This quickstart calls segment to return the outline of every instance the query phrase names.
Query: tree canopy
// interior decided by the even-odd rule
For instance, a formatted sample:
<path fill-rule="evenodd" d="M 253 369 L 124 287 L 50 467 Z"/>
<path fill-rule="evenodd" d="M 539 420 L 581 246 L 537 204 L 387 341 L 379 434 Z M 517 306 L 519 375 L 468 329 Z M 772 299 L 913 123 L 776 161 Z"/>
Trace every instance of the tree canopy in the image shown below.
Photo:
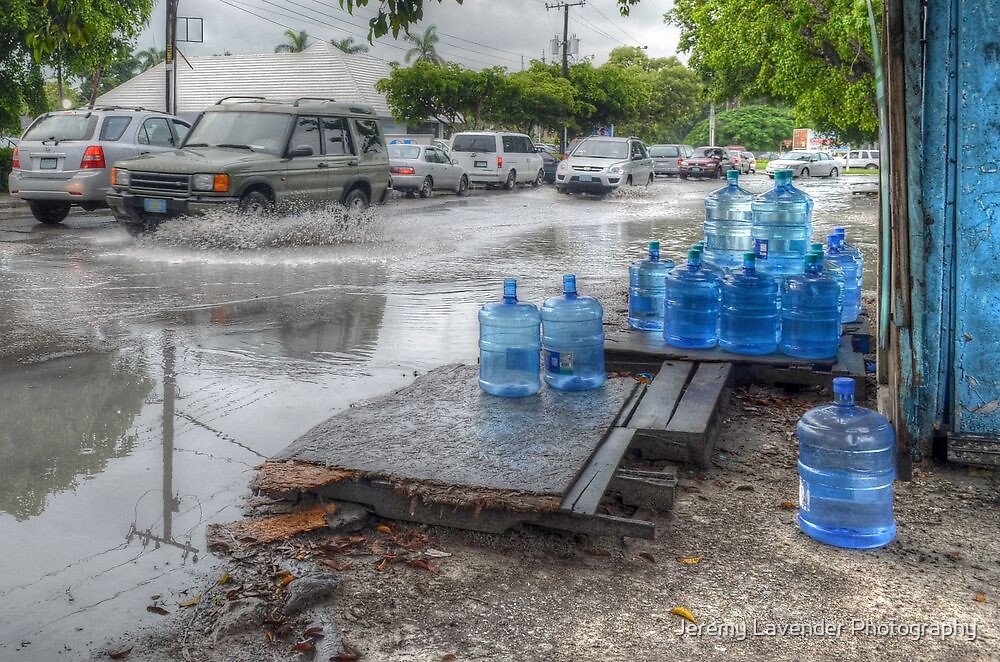
<path fill-rule="evenodd" d="M 309 40 L 309 35 L 304 31 L 297 32 L 290 29 L 286 29 L 283 34 L 287 40 L 274 48 L 274 53 L 299 53 L 307 48 Z"/>
<path fill-rule="evenodd" d="M 690 65 L 702 75 L 710 95 L 716 101 L 764 97 L 794 105 L 798 123 L 836 132 L 845 137 L 873 137 L 878 128 L 871 39 L 865 2 L 850 0 L 676 0 L 674 7 L 664 18 L 682 28 L 680 49 L 691 53 Z M 874 0 L 876 11 L 881 13 L 883 0 Z"/>
<path fill-rule="evenodd" d="M 790 139 L 795 126 L 793 112 L 788 109 L 762 105 L 747 105 L 719 112 L 716 118 L 716 145 L 741 145 L 751 151 L 780 151 L 780 144 L 783 139 Z M 697 123 L 683 139 L 684 143 L 694 145 L 709 145 L 708 119 Z"/>
<path fill-rule="evenodd" d="M 421 35 L 406 34 L 404 39 L 415 46 L 405 53 L 405 62 L 409 63 L 412 59 L 416 62 L 423 62 L 441 65 L 445 62 L 436 51 L 436 45 L 440 39 L 436 31 L 436 26 L 430 24 Z"/>

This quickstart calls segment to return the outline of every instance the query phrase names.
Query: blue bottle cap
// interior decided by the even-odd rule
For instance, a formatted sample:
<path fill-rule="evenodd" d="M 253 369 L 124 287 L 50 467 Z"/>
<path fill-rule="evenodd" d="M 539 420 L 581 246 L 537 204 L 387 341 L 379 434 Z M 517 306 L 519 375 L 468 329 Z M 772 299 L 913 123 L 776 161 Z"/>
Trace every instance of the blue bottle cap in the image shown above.
<path fill-rule="evenodd" d="M 855 379 L 848 377 L 838 377 L 833 379 L 833 390 L 835 395 L 849 396 L 853 396 L 855 392 Z"/>
<path fill-rule="evenodd" d="M 509 277 L 504 279 L 503 288 L 503 294 L 505 299 L 512 298 L 516 298 L 516 278 Z"/>
<path fill-rule="evenodd" d="M 576 294 L 576 282 L 575 275 L 571 274 L 567 274 L 563 276 L 563 293 L 567 295 L 572 294 Z"/>
<path fill-rule="evenodd" d="M 811 245 L 811 251 L 817 251 L 822 254 L 824 250 L 824 244 L 819 242 L 813 242 Z"/>
<path fill-rule="evenodd" d="M 650 260 L 658 261 L 660 253 L 660 242 L 653 240 L 648 243 L 648 252 Z"/>
<path fill-rule="evenodd" d="M 739 178 L 739 174 L 740 174 L 738 170 L 731 169 L 726 172 L 727 183 L 734 184 L 738 183 Z"/>
<path fill-rule="evenodd" d="M 843 237 L 846 237 L 846 229 L 843 227 L 835 227 L 834 230 L 835 233 Z"/>
<path fill-rule="evenodd" d="M 696 248 L 691 248 L 688 252 L 688 260 L 689 264 L 696 265 L 700 264 L 701 260 L 702 252 Z"/>
<path fill-rule="evenodd" d="M 756 257 L 755 253 L 751 252 L 744 252 L 743 255 L 743 269 L 754 269 Z"/>
<path fill-rule="evenodd" d="M 792 180 L 792 170 L 787 168 L 784 168 L 775 170 L 774 174 L 774 178 L 776 183 L 789 184 Z"/>

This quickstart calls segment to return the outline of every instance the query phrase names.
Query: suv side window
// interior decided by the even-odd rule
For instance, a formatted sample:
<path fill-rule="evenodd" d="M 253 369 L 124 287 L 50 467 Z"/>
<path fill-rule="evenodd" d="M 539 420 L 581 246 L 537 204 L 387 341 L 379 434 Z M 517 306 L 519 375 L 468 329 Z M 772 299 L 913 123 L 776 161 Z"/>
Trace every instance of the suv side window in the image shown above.
<path fill-rule="evenodd" d="M 188 123 L 178 120 L 171 120 L 177 137 L 177 143 L 181 144 L 186 136 L 190 129 L 190 125 Z"/>
<path fill-rule="evenodd" d="M 534 153 L 535 151 L 534 147 L 530 139 L 526 137 L 521 137 L 520 141 L 521 141 L 522 152 L 527 153 Z"/>
<path fill-rule="evenodd" d="M 289 143 L 289 151 L 303 147 L 307 147 L 311 149 L 313 155 L 317 156 L 321 154 L 321 145 L 319 125 L 319 120 L 315 117 L 300 116 L 295 118 L 295 125 Z"/>
<path fill-rule="evenodd" d="M 150 118 L 145 121 L 140 128 L 138 136 L 138 143 L 155 146 L 168 147 L 174 146 L 174 138 L 166 118 Z"/>
<path fill-rule="evenodd" d="M 106 116 L 102 125 L 99 140 L 102 141 L 117 141 L 121 139 L 125 131 L 130 124 L 132 118 L 129 116 Z"/>
<path fill-rule="evenodd" d="M 348 125 L 345 118 L 325 117 L 321 119 L 323 131 L 323 141 L 325 149 L 325 154 L 337 156 L 348 155 L 354 155 L 354 150 Z"/>
<path fill-rule="evenodd" d="M 379 131 L 379 126 L 376 120 L 355 119 L 355 124 L 361 143 L 361 151 L 366 154 L 373 153 L 380 153 L 384 151 L 384 146 Z"/>

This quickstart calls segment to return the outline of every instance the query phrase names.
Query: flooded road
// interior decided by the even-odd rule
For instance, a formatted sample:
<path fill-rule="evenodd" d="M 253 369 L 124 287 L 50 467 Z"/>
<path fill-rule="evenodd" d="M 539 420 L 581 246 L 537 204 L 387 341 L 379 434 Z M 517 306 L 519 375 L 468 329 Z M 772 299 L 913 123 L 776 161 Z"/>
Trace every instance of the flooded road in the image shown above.
<path fill-rule="evenodd" d="M 254 466 L 327 417 L 355 401 L 398 388 L 424 372 L 445 363 L 477 361 L 477 310 L 484 301 L 498 298 L 503 276 L 517 276 L 521 299 L 536 302 L 559 292 L 562 273 L 576 272 L 581 292 L 605 296 L 605 307 L 624 308 L 624 300 L 606 300 L 627 286 L 627 263 L 641 255 L 649 238 L 661 239 L 666 254 L 677 261 L 702 234 L 703 198 L 719 183 L 669 180 L 604 199 L 558 195 L 551 187 L 416 200 L 398 199 L 375 211 L 368 224 L 347 234 L 331 228 L 328 218 L 313 213 L 263 224 L 202 219 L 166 228 L 154 238 L 134 240 L 102 214 L 71 216 L 65 227 L 43 227 L 28 219 L 0 219 L 0 532 L 0 659 L 83 659 L 123 632 L 154 625 L 160 617 L 145 610 L 156 595 L 173 612 L 199 574 L 212 574 L 214 561 L 204 548 L 204 526 L 239 518 Z M 845 179 L 806 181 L 801 187 L 814 196 L 816 235 L 841 224 L 866 255 L 866 287 L 873 287 L 878 199 L 851 195 Z M 756 193 L 769 189 L 769 179 L 749 177 L 745 185 Z"/>

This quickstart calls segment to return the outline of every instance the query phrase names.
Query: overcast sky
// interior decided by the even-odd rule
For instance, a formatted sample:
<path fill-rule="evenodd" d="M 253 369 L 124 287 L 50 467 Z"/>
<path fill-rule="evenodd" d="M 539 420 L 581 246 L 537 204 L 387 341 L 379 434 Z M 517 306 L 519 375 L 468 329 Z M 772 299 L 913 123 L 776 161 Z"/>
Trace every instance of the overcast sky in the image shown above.
<path fill-rule="evenodd" d="M 410 30 L 416 34 L 431 24 L 437 25 L 441 39 L 437 50 L 445 59 L 478 69 L 485 66 L 502 65 L 514 70 L 520 69 L 522 54 L 526 65 L 531 58 L 550 57 L 549 41 L 562 31 L 562 10 L 546 10 L 546 0 L 465 0 L 461 6 L 454 0 L 425 0 L 423 21 Z M 371 0 L 368 7 L 356 9 L 354 17 L 339 8 L 338 0 L 180 0 L 180 16 L 201 16 L 204 20 L 204 43 L 178 44 L 186 55 L 273 52 L 274 46 L 284 41 L 283 33 L 287 26 L 297 31 L 303 30 L 317 39 L 352 37 L 357 41 L 367 41 L 367 19 L 373 15 L 379 0 Z M 579 57 L 593 56 L 596 63 L 604 63 L 610 50 L 621 45 L 645 46 L 650 57 L 675 55 L 679 32 L 676 27 L 665 25 L 661 16 L 674 4 L 669 0 L 641 0 L 627 18 L 619 16 L 615 0 L 588 0 L 584 7 L 570 7 L 570 34 L 580 38 Z M 164 8 L 161 0 L 139 42 L 139 48 L 164 46 Z M 370 53 L 386 60 L 403 62 L 408 45 L 384 36 L 378 40 Z"/>

